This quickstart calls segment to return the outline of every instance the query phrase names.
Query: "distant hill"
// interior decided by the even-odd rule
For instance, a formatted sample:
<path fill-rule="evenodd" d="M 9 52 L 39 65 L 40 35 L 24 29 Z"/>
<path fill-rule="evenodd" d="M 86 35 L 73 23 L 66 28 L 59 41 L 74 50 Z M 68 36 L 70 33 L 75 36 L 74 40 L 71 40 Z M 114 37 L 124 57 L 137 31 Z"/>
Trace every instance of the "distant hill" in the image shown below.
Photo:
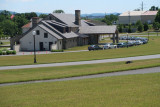
<path fill-rule="evenodd" d="M 46 15 L 50 13 L 47 13 L 35 12 L 37 15 L 38 16 L 41 14 L 46 14 Z M 19 12 L 9 11 L 11 14 L 17 14 Z M 0 13 L 3 11 L 5 10 L 0 10 Z M 27 13 L 31 13 L 29 12 L 24 12 Z M 8 11 L 8 10 L 7 9 L 7 11 Z"/>
<path fill-rule="evenodd" d="M 83 17 L 90 16 L 96 16 L 94 17 L 99 16 L 112 15 L 110 14 L 116 15 L 120 15 L 120 13 L 115 12 L 113 13 L 105 13 L 107 14 L 103 13 L 96 13 L 88 14 L 84 14 L 80 15 Z"/>
<path fill-rule="evenodd" d="M 113 13 L 105 13 L 107 14 L 103 13 L 97 13 L 85 14 L 81 14 L 81 17 L 96 18 L 102 18 L 106 15 L 112 15 L 110 14 L 116 15 L 120 15 L 120 13 L 115 12 Z M 38 16 L 41 14 L 46 14 L 46 15 L 50 13 L 47 13 L 35 12 L 37 15 Z M 15 14 L 19 12 L 9 11 L 11 14 Z M 1 12 L 5 10 L 0 10 L 0 12 Z M 27 13 L 31 13 L 29 12 L 24 12 Z"/>

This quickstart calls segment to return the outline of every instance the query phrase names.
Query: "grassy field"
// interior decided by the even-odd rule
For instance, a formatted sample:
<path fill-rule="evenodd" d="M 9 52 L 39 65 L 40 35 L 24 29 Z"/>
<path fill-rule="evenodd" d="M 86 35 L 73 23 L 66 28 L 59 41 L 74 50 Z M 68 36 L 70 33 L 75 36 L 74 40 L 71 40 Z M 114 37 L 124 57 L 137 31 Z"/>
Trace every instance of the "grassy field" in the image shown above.
<path fill-rule="evenodd" d="M 160 73 L 154 73 L 152 74 L 130 75 L 126 76 L 122 76 L 110 77 L 90 79 L 70 81 L 60 82 L 41 83 L 31 84 L 20 85 L 0 87 L 0 103 L 1 107 L 159 107 L 160 105 Z"/>
<path fill-rule="evenodd" d="M 37 55 L 37 64 L 47 63 L 64 62 L 79 61 L 92 60 L 103 59 L 116 58 L 125 57 L 136 56 L 147 55 L 156 54 L 160 54 L 160 36 L 158 37 L 150 37 L 150 39 L 149 43 L 144 45 L 131 47 L 127 48 L 113 49 L 109 50 L 91 51 L 86 52 L 70 53 L 53 54 L 43 55 Z M 9 56 L 3 57 L 5 56 L 0 56 L 0 66 L 4 66 L 11 65 L 9 66 L 16 65 L 21 65 L 34 64 L 33 61 L 33 56 Z"/>
<path fill-rule="evenodd" d="M 84 50 L 88 50 L 88 46 L 90 45 L 87 45 L 83 46 L 79 46 L 71 48 L 64 50 L 65 51 L 71 51 Z"/>
<path fill-rule="evenodd" d="M 10 70 L 6 70 L 0 71 L 0 83 L 14 82 L 27 81 L 40 80 L 51 79 L 64 78 L 68 77 L 81 76 L 95 74 L 105 73 L 122 71 L 126 70 L 137 69 L 143 68 L 150 67 L 160 66 L 160 59 L 150 59 L 152 60 L 148 60 L 134 61 L 133 63 L 129 64 L 125 64 L 125 62 L 121 62 L 107 63 L 100 64 L 82 65 L 71 66 L 57 67 L 40 68 L 28 69 Z"/>
<path fill-rule="evenodd" d="M 6 45 L 10 45 L 10 42 L 3 42 L 3 44 L 0 44 L 0 46 Z"/>

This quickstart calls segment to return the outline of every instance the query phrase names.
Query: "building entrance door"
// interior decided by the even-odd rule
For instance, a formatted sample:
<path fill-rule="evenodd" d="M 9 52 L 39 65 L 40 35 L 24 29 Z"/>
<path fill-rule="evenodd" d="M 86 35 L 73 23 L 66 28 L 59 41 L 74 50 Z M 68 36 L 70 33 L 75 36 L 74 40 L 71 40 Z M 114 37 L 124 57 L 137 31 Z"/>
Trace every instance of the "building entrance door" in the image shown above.
<path fill-rule="evenodd" d="M 51 51 L 51 46 L 53 43 L 54 42 L 49 42 L 49 51 Z"/>
<path fill-rule="evenodd" d="M 39 44 L 40 48 L 40 51 L 43 51 L 44 49 L 43 42 L 40 42 L 40 46 Z"/>

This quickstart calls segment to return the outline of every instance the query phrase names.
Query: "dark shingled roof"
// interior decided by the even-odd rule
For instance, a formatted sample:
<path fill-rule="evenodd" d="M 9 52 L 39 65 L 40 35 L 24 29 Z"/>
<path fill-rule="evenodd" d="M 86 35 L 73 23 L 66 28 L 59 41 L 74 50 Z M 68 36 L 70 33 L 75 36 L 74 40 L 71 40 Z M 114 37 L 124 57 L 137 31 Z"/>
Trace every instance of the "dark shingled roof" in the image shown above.
<path fill-rule="evenodd" d="M 57 13 L 52 13 L 53 17 L 54 16 L 66 24 L 71 27 L 79 27 L 79 26 L 75 24 L 75 15 L 71 14 Z M 81 20 L 81 26 L 89 26 L 86 22 L 85 20 Z"/>
<path fill-rule="evenodd" d="M 117 28 L 118 27 L 114 25 L 112 26 L 92 26 L 84 27 L 80 27 L 79 32 L 79 33 L 84 34 L 112 34 L 116 32 Z"/>
<path fill-rule="evenodd" d="M 46 31 L 50 34 L 58 39 L 64 39 L 57 34 L 42 24 L 41 24 L 39 25 L 38 26 Z"/>

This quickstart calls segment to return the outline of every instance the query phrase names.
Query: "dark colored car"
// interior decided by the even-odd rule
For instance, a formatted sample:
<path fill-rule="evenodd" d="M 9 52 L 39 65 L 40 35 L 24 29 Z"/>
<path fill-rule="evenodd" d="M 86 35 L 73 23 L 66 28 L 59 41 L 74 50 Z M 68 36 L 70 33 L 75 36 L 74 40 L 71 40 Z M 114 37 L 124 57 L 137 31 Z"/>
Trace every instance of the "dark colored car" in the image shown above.
<path fill-rule="evenodd" d="M 102 50 L 103 48 L 97 45 L 92 45 L 88 47 L 88 49 L 89 51 L 94 50 Z"/>
<path fill-rule="evenodd" d="M 123 43 L 118 43 L 117 46 L 117 48 L 120 48 L 128 46 L 127 45 L 127 43 L 121 42 Z"/>

